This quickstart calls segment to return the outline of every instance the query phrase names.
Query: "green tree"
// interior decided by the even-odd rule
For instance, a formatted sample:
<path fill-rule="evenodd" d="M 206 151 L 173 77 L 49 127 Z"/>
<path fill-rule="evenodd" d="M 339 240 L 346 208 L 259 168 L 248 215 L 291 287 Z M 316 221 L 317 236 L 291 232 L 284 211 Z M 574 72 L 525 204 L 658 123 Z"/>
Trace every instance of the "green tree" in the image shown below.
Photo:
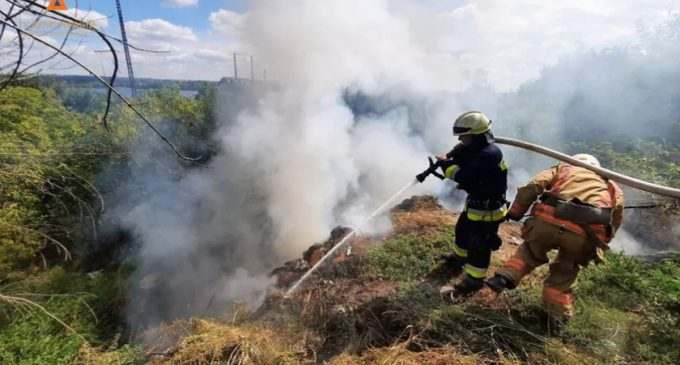
<path fill-rule="evenodd" d="M 24 87 L 12 87 L 0 93 L 0 276 L 13 269 L 24 267 L 42 253 L 45 259 L 58 255 L 66 255 L 66 246 L 62 241 L 75 239 L 79 233 L 73 221 L 77 215 L 93 218 L 96 213 L 92 203 L 96 194 L 93 187 L 88 183 L 98 162 L 91 158 L 101 146 L 96 143 L 101 133 L 93 122 L 78 114 L 67 111 L 62 105 L 52 89 L 42 90 Z"/>

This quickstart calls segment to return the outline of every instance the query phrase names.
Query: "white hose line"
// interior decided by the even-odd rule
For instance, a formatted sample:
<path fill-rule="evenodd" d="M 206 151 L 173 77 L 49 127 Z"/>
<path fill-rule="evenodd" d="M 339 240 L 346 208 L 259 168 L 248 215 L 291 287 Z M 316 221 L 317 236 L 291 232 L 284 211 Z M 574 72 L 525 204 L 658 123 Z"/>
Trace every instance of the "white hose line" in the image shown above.
<path fill-rule="evenodd" d="M 358 231 L 374 218 L 383 214 L 394 202 L 399 197 L 413 186 L 418 183 L 417 180 L 413 180 L 401 189 L 379 207 L 357 228 L 352 228 L 348 234 L 332 248 L 296 282 L 293 286 L 289 288 L 284 297 L 290 297 L 303 282 L 313 273 L 330 257 L 341 247 L 348 241 L 355 236 Z"/>
<path fill-rule="evenodd" d="M 568 155 L 559 152 L 542 146 L 510 138 L 500 137 L 495 137 L 495 142 L 501 144 L 517 147 L 544 155 L 570 164 L 576 166 L 585 168 L 594 172 L 608 179 L 610 179 L 630 187 L 651 193 L 680 199 L 680 189 L 660 185 L 651 183 L 624 175 L 608 169 L 593 166 L 578 160 L 572 158 Z"/>

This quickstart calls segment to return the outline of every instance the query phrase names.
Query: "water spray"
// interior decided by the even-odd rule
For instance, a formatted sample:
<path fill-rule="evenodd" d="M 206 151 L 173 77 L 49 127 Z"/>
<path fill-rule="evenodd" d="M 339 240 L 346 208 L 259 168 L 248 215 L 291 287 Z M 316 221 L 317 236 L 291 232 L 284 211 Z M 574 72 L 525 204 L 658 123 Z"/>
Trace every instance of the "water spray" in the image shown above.
<path fill-rule="evenodd" d="M 285 297 L 288 297 L 293 294 L 300 285 L 325 262 L 330 257 L 341 247 L 353 237 L 355 236 L 358 231 L 374 218 L 383 214 L 394 202 L 397 199 L 405 192 L 419 182 L 417 180 L 413 180 L 406 185 L 381 205 L 367 218 L 356 228 L 352 228 L 350 232 L 346 234 L 344 238 L 333 247 L 314 265 L 286 292 Z"/>

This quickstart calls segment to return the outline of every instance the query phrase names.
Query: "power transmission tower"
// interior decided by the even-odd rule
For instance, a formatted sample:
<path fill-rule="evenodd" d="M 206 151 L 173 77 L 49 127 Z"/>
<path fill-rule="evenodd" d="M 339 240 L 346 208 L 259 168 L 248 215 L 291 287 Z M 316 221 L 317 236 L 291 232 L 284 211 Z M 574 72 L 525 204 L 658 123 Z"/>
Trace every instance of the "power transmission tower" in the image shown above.
<path fill-rule="evenodd" d="M 128 41 L 126 33 L 124 21 L 120 0 L 116 0 L 117 11 L 121 30 L 121 34 L 123 42 L 124 51 L 127 65 L 129 85 L 131 90 L 132 97 L 136 97 L 136 89 L 135 80 L 132 63 L 129 50 Z"/>

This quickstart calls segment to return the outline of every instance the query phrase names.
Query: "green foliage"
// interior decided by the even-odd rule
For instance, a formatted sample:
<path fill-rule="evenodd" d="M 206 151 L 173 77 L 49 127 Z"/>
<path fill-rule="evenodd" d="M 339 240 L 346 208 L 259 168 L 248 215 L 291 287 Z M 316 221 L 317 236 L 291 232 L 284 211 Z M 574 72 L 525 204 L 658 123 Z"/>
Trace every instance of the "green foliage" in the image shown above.
<path fill-rule="evenodd" d="M 434 234 L 420 236 L 413 234 L 400 235 L 386 241 L 381 245 L 373 248 L 366 254 L 367 270 L 370 275 L 391 280 L 404 281 L 412 281 L 422 278 L 433 270 L 440 261 L 440 255 L 453 253 L 452 239 L 453 235 L 451 227 L 447 227 Z"/>
<path fill-rule="evenodd" d="M 129 159 L 128 147 L 148 130 L 133 112 L 119 104 L 115 105 L 109 123 L 111 131 L 105 130 L 95 117 L 67 111 L 59 97 L 65 98 L 64 86 L 57 82 L 51 88 L 11 87 L 0 92 L 0 278 L 13 270 L 25 268 L 42 256 L 47 263 L 64 258 L 64 248 L 74 249 L 95 234 L 99 204 L 98 192 L 91 182 L 104 168 L 124 167 Z M 202 134 L 208 134 L 207 123 L 203 123 L 207 111 L 205 104 L 212 96 L 207 86 L 200 101 L 183 97 L 177 89 L 164 89 L 145 94 L 139 101 L 144 112 L 153 116 L 153 120 L 166 129 L 192 134 L 195 138 L 181 138 L 192 142 Z M 107 182 L 104 188 L 116 185 L 116 181 Z M 73 94 L 75 102 L 83 95 Z M 152 142 L 162 146 L 155 137 Z"/>
<path fill-rule="evenodd" d="M 631 333 L 629 329 L 637 325 L 636 319 L 627 312 L 614 308 L 609 307 L 598 301 L 591 298 L 579 298 L 575 305 L 577 314 L 567 326 L 563 335 L 565 342 L 572 343 L 589 352 L 606 363 L 608 359 L 622 357 L 629 345 Z"/>
<path fill-rule="evenodd" d="M 120 273 L 105 273 L 92 277 L 55 268 L 42 274 L 35 264 L 39 262 L 49 266 L 62 260 L 67 249 L 76 254 L 79 249 L 90 244 L 96 230 L 100 205 L 98 188 L 108 189 L 118 183 L 131 159 L 130 146 L 149 137 L 149 131 L 132 111 L 119 103 L 114 103 L 109 122 L 110 131 L 105 130 L 98 119 L 104 109 L 103 96 L 70 87 L 59 81 L 45 78 L 3 90 L 0 94 L 0 282 L 7 284 L 0 289 L 0 295 L 30 299 L 74 329 L 77 334 L 67 328 L 35 306 L 27 306 L 24 302 L 0 301 L 0 364 L 137 364 L 144 360 L 138 349 L 131 346 L 120 347 L 116 334 L 121 334 L 124 292 Z M 196 99 L 185 98 L 176 87 L 144 93 L 135 103 L 154 123 L 171 136 L 190 144 L 199 139 L 206 139 L 214 127 L 212 111 L 215 97 L 215 88 L 205 84 Z M 121 172 L 96 185 L 92 181 L 106 168 Z M 155 137 L 148 142 L 160 146 L 166 154 L 165 146 Z"/>
<path fill-rule="evenodd" d="M 13 284 L 3 290 L 4 294 L 25 297 L 44 307 L 48 311 L 74 329 L 77 333 L 71 331 L 41 311 L 31 307 L 18 307 L 12 304 L 0 303 L 0 318 L 3 324 L 0 330 L 0 364 L 73 364 L 83 346 L 118 346 L 105 342 L 116 333 L 120 333 L 122 298 L 124 273 L 99 274 L 93 277 L 69 272 L 56 268 L 44 273 Z M 122 349 L 120 358 L 130 360 L 122 364 L 134 364 L 134 359 L 139 357 L 138 350 L 132 350 L 128 347 Z M 82 338 L 88 340 L 87 345 Z"/>
<path fill-rule="evenodd" d="M 217 90 L 215 86 L 206 82 L 200 88 L 196 96 L 195 102 L 198 103 L 203 120 L 204 121 L 203 126 L 200 130 L 200 134 L 204 139 L 207 142 L 209 136 L 208 134 L 214 130 L 217 124 Z"/>
<path fill-rule="evenodd" d="M 166 88 L 147 92 L 135 99 L 135 105 L 160 131 L 174 142 L 182 152 L 194 156 L 205 155 L 208 149 L 212 149 L 209 138 L 215 127 L 215 119 L 213 112 L 215 93 L 214 88 L 207 86 L 200 91 L 196 98 L 188 98 L 182 95 L 179 88 Z M 131 146 L 140 146 L 151 147 L 164 155 L 168 153 L 167 147 L 154 135 L 133 110 L 123 105 L 114 110 L 111 126 L 116 143 Z M 153 161 L 162 160 L 154 153 L 147 156 Z"/>
<path fill-rule="evenodd" d="M 83 182 L 92 175 L 92 166 L 98 164 L 79 154 L 82 142 L 96 134 L 88 130 L 87 122 L 82 116 L 69 112 L 64 108 L 51 90 L 42 91 L 30 88 L 17 87 L 4 90 L 0 95 L 0 277 L 10 270 L 23 267 L 39 252 L 64 238 L 76 234 L 74 227 L 66 218 L 80 209 L 89 208 L 88 201 L 93 198 L 91 189 Z"/>
<path fill-rule="evenodd" d="M 680 260 L 664 260 L 653 265 L 647 264 L 635 259 L 618 254 L 609 254 L 605 265 L 590 265 L 583 273 L 578 290 L 579 295 L 592 296 L 609 306 L 623 310 L 630 310 L 640 306 L 651 305 L 665 307 L 670 307 L 680 301 Z M 603 293 L 601 287 L 607 287 L 607 291 Z"/>
<path fill-rule="evenodd" d="M 576 293 L 578 299 L 576 320 L 569 324 L 567 333 L 574 341 L 604 358 L 616 355 L 656 364 L 677 364 L 680 360 L 680 349 L 676 346 L 680 333 L 680 257 L 651 264 L 644 263 L 632 258 L 617 254 L 611 254 L 604 265 L 591 266 L 582 273 Z"/>
<path fill-rule="evenodd" d="M 72 88 L 64 88 L 58 92 L 58 96 L 62 100 L 63 104 L 69 111 L 87 114 L 103 114 L 106 106 L 106 92 L 96 92 L 91 89 Z"/>
<path fill-rule="evenodd" d="M 67 87 L 87 89 L 96 89 L 103 90 L 104 86 L 92 76 L 88 75 L 39 75 L 30 79 L 30 85 L 36 85 L 42 87 L 53 87 L 57 85 L 61 87 Z M 184 90 L 198 91 L 203 85 L 208 84 L 212 85 L 214 82 L 194 80 L 178 80 L 142 78 L 138 77 L 134 79 L 136 87 L 141 90 L 150 90 L 171 87 L 177 87 Z M 115 87 L 120 88 L 129 88 L 129 78 L 119 76 L 115 83 Z"/>
<path fill-rule="evenodd" d="M 569 151 L 573 153 L 582 152 L 590 153 L 598 157 L 603 166 L 639 178 L 672 186 L 680 186 L 680 145 L 663 140 L 650 140 L 621 138 L 613 142 L 609 141 L 600 141 L 596 143 L 576 142 L 568 146 Z"/>
<path fill-rule="evenodd" d="M 201 104 L 194 99 L 185 98 L 180 92 L 180 88 L 174 88 L 166 88 L 147 92 L 137 99 L 135 103 L 146 116 L 152 121 L 157 124 L 159 123 L 185 127 L 190 130 L 199 128 L 203 123 L 205 110 L 202 108 Z M 119 124 L 125 124 L 139 129 L 146 128 L 135 113 L 131 109 L 120 105 L 114 118 L 115 122 Z"/>

